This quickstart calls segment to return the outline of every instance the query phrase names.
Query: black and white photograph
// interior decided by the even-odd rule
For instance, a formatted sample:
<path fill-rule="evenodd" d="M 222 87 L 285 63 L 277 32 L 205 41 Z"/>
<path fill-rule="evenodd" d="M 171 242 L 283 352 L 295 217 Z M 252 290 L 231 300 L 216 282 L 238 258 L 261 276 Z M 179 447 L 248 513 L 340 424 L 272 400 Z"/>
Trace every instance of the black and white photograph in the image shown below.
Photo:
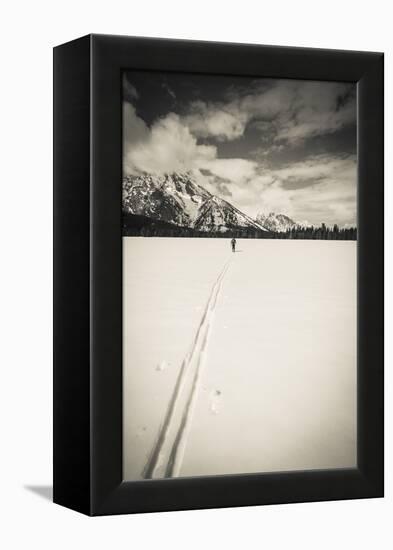
<path fill-rule="evenodd" d="M 355 83 L 244 77 L 204 74 L 124 70 L 123 75 L 123 169 L 122 192 L 123 289 L 123 477 L 130 480 L 344 468 L 356 468 L 357 457 L 357 96 Z"/>

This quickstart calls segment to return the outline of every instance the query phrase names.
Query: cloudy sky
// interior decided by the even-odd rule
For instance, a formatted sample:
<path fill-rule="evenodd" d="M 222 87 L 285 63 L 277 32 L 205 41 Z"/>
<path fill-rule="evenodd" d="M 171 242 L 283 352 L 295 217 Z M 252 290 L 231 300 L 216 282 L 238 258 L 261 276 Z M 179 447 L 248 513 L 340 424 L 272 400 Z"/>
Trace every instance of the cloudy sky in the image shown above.
<path fill-rule="evenodd" d="M 153 173 L 158 174 L 191 171 L 203 186 L 251 216 L 268 212 L 284 213 L 299 222 L 351 225 L 356 224 L 356 88 L 353 84 L 186 74 L 127 71 L 123 79 L 123 169 L 125 174 Z"/>

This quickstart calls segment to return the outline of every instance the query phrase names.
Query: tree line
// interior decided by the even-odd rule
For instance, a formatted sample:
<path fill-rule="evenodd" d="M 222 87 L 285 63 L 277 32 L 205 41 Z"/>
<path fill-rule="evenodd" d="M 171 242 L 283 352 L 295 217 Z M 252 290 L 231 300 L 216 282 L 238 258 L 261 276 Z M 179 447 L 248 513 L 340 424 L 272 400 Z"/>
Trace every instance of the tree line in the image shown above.
<path fill-rule="evenodd" d="M 337 224 L 332 227 L 327 226 L 323 222 L 320 226 L 306 226 L 308 227 L 297 226 L 287 230 L 285 233 L 278 233 L 276 237 L 272 238 L 297 239 L 331 240 L 357 240 L 357 227 L 339 228 Z"/>
<path fill-rule="evenodd" d="M 339 228 L 336 223 L 332 228 L 323 223 L 319 226 L 312 226 L 308 227 L 296 226 L 283 232 L 264 231 L 251 228 L 238 228 L 230 229 L 224 232 L 220 231 L 201 231 L 186 227 L 176 226 L 172 224 L 151 221 L 153 222 L 144 225 L 123 223 L 123 236 L 130 236 L 157 237 L 177 237 L 210 238 L 234 238 L 290 239 L 329 240 L 357 240 L 357 231 L 356 227 L 344 228 Z"/>

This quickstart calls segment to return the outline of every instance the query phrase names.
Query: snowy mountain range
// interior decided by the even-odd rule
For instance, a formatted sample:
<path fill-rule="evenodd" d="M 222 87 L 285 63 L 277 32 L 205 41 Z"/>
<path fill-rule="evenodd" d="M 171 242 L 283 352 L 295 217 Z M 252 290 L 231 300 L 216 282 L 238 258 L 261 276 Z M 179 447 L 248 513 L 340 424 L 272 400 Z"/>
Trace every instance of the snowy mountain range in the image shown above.
<path fill-rule="evenodd" d="M 253 219 L 236 208 L 228 202 L 211 193 L 197 183 L 191 172 L 160 175 L 147 174 L 126 176 L 123 180 L 123 213 L 128 214 L 141 215 L 153 219 L 206 232 L 213 231 L 225 232 L 232 229 L 253 229 L 261 231 L 268 231 L 267 227 L 260 222 Z"/>
<path fill-rule="evenodd" d="M 259 223 L 265 227 L 270 231 L 275 232 L 285 232 L 289 229 L 300 225 L 287 216 L 283 214 L 276 214 L 272 212 L 267 215 L 262 214 L 258 215 L 256 219 L 258 223 Z"/>

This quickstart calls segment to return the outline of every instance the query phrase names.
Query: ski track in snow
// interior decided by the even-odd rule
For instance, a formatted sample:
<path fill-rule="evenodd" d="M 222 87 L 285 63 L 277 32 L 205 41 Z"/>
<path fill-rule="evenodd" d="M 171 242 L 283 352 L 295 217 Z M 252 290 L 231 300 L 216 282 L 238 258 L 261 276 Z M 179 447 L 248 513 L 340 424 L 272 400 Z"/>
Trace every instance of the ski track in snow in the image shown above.
<path fill-rule="evenodd" d="M 143 478 L 148 479 L 167 477 L 178 477 L 180 472 L 199 388 L 214 313 L 224 277 L 232 259 L 228 259 L 213 285 L 204 311 L 190 349 L 183 361 L 167 409 L 164 420 L 159 430 L 158 436 L 148 460 L 142 473 Z"/>

